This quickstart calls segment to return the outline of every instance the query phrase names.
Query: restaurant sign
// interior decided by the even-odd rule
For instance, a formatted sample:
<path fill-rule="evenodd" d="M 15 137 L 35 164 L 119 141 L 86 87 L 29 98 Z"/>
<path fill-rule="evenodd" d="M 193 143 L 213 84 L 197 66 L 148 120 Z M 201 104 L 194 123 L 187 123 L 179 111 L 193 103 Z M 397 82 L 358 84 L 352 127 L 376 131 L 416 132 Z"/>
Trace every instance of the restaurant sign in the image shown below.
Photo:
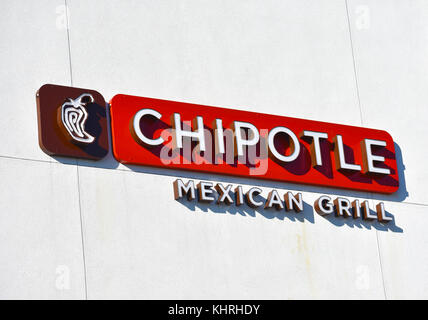
<path fill-rule="evenodd" d="M 235 176 L 250 178 L 389 194 L 397 191 L 399 185 L 394 141 L 386 131 L 374 129 L 273 115 L 239 110 L 119 94 L 111 98 L 109 108 L 101 94 L 93 90 L 47 84 L 41 87 L 37 93 L 39 144 L 43 151 L 50 155 L 100 160 L 107 154 L 109 149 L 108 136 L 110 127 L 113 157 L 120 163 Z"/>

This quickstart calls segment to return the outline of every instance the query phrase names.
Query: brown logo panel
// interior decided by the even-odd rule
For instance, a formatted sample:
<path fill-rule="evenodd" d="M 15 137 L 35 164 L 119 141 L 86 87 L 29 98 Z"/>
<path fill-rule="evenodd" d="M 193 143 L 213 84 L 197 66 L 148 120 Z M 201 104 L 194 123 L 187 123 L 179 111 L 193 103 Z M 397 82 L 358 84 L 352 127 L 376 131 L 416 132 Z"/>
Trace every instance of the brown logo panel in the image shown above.
<path fill-rule="evenodd" d="M 108 152 L 108 136 L 106 112 L 106 104 L 104 99 L 101 94 L 93 90 L 63 86 L 48 84 L 41 87 L 36 93 L 39 136 L 39 144 L 42 150 L 49 155 L 79 158 L 94 160 L 102 159 Z"/>

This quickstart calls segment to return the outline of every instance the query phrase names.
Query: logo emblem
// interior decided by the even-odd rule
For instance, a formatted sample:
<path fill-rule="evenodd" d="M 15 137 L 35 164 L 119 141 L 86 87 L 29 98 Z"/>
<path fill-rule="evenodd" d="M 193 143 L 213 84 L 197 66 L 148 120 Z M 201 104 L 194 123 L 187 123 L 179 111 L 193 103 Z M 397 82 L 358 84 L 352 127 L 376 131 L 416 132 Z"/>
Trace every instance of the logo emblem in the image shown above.
<path fill-rule="evenodd" d="M 89 93 L 84 93 L 74 100 L 69 97 L 66 102 L 63 103 L 59 111 L 60 115 L 60 120 L 67 132 L 74 142 L 88 144 L 94 142 L 95 138 L 91 135 L 85 131 L 85 124 L 88 118 L 88 113 L 86 109 L 86 104 L 94 102 L 94 98 Z"/>
<path fill-rule="evenodd" d="M 39 89 L 36 95 L 38 115 L 39 133 L 39 145 L 44 152 L 52 156 L 58 156 L 78 158 L 94 160 L 101 160 L 108 152 L 108 133 L 105 101 L 101 94 L 93 90 L 62 86 L 47 84 Z"/>

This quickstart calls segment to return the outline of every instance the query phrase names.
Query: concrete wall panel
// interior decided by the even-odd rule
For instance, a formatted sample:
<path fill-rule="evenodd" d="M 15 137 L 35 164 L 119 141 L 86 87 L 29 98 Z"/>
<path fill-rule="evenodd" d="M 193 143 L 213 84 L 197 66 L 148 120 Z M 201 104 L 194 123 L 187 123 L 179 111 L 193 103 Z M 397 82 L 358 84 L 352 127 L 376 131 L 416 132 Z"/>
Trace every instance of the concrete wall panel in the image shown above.
<path fill-rule="evenodd" d="M 0 223 L 1 227 L 0 238 L 0 299 L 85 299 L 84 263 L 83 258 L 76 166 L 65 165 L 54 163 L 0 158 L 0 192 L 2 196 L 0 203 Z"/>
<path fill-rule="evenodd" d="M 428 142 L 425 138 L 428 134 L 426 119 L 428 115 L 428 95 L 425 84 L 428 80 L 428 65 L 425 60 L 428 53 L 428 45 L 426 39 L 428 35 L 428 28 L 426 23 L 428 16 L 428 3 L 424 1 L 373 1 L 366 3 L 359 1 L 349 1 L 349 10 L 359 88 L 364 126 L 387 130 L 392 136 L 396 143 L 401 164 L 401 186 L 399 192 L 385 198 L 392 201 L 403 201 L 411 203 L 428 204 L 428 198 L 425 191 L 428 178 L 428 171 L 424 160 L 428 146 Z"/>
<path fill-rule="evenodd" d="M 247 206 L 239 207 L 233 206 L 229 207 L 174 200 L 172 183 L 176 178 L 133 172 L 88 168 L 80 168 L 80 175 L 88 274 L 89 298 L 169 298 L 173 299 L 200 298 L 269 298 L 280 299 L 313 298 L 383 298 L 383 292 L 376 240 L 376 229 L 368 224 L 363 225 L 352 223 L 341 226 L 343 218 L 323 218 L 313 211 L 312 205 L 317 194 L 304 193 L 305 209 L 301 214 L 252 209 Z M 264 198 L 271 189 L 263 187 Z M 282 193 L 288 190 L 280 189 Z"/>
<path fill-rule="evenodd" d="M 66 85 L 70 85 L 70 74 L 67 35 L 67 19 L 64 1 L 58 0 L 29 1 L 18 0 L 13 2 L 1 1 L 0 6 L 1 16 L 0 27 L 2 31 L 0 45 L 0 59 L 2 63 L 2 83 L 0 91 L 3 112 L 0 118 L 0 156 L 16 157 L 20 158 L 55 161 L 41 151 L 38 144 L 36 98 L 36 92 L 44 83 L 52 83 Z"/>

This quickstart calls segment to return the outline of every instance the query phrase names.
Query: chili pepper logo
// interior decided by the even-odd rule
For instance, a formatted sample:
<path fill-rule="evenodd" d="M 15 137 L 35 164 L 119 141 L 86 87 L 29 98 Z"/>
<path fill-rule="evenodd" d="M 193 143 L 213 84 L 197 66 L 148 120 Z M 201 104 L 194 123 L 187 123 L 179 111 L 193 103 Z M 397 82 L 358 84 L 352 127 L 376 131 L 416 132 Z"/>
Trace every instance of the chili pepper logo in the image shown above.
<path fill-rule="evenodd" d="M 69 98 L 63 103 L 60 109 L 60 121 L 66 130 L 66 131 L 71 138 L 73 142 L 88 144 L 92 143 L 96 138 L 85 131 L 85 124 L 88 118 L 88 113 L 86 109 L 87 105 L 94 102 L 94 99 L 92 95 L 87 93 L 82 93 L 77 99 L 73 99 Z"/>

